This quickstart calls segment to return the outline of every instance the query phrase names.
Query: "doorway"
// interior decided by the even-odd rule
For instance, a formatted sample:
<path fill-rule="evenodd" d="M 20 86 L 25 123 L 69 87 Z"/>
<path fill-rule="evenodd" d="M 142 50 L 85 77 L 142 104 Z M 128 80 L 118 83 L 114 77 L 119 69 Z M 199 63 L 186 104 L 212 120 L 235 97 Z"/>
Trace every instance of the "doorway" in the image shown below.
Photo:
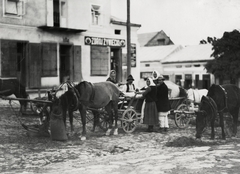
<path fill-rule="evenodd" d="M 60 83 L 61 83 L 65 82 L 69 77 L 69 81 L 71 76 L 70 72 L 71 74 L 71 69 L 70 64 L 71 66 L 72 50 L 72 45 L 60 45 L 59 53 L 60 59 Z"/>
<path fill-rule="evenodd" d="M 22 84 L 26 86 L 26 55 L 27 43 L 25 42 L 17 42 L 17 78 L 20 82 Z"/>
<path fill-rule="evenodd" d="M 203 87 L 202 85 L 203 89 L 209 89 L 210 85 L 210 75 L 209 74 L 205 74 L 204 76 L 203 74 Z"/>
<path fill-rule="evenodd" d="M 111 48 L 110 66 L 110 70 L 115 70 L 116 72 L 116 78 L 117 82 L 121 82 L 122 80 L 122 49 L 120 48 Z"/>

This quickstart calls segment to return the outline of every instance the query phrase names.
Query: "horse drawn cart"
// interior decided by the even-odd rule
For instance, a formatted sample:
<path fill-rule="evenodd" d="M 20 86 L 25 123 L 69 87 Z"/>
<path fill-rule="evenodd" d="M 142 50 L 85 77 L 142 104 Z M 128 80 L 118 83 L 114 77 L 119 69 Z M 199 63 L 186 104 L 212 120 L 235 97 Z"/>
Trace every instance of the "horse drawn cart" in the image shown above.
<path fill-rule="evenodd" d="M 119 120 L 121 121 L 121 126 L 123 130 L 127 133 L 132 133 L 142 121 L 142 117 L 141 110 L 143 102 L 143 98 L 137 93 L 129 95 L 121 97 L 120 98 L 120 103 L 118 113 Z M 194 104 L 195 103 L 191 100 L 187 98 L 187 95 L 183 95 L 179 97 L 169 98 L 171 109 L 169 113 L 169 116 L 173 115 L 175 122 L 175 123 L 178 128 L 185 128 L 188 126 L 191 119 L 196 116 L 196 111 L 198 111 L 198 105 Z M 102 120 L 101 124 L 104 123 Z"/>
<path fill-rule="evenodd" d="M 133 94 L 128 94 L 120 97 L 120 100 L 118 110 L 118 119 L 120 122 L 122 128 L 126 133 L 130 133 L 134 132 L 138 125 L 142 123 L 142 118 L 143 120 L 142 113 L 142 109 L 143 99 L 141 94 L 137 93 L 131 93 Z M 190 108 L 192 107 L 190 101 L 185 97 L 177 97 L 175 98 L 169 98 L 170 102 L 171 108 L 169 115 L 173 115 L 176 125 L 180 128 L 186 128 L 188 125 L 192 117 L 195 116 L 195 112 L 196 108 L 194 109 Z M 101 127 L 106 129 L 108 125 L 107 119 L 108 120 L 107 114 L 103 112 L 104 116 L 102 115 L 100 122 Z"/>

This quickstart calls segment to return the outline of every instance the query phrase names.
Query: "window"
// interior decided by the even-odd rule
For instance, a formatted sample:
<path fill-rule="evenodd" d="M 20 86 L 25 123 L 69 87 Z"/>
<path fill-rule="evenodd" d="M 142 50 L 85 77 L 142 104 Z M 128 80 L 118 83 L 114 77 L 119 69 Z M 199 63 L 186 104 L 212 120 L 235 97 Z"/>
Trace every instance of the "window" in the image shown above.
<path fill-rule="evenodd" d="M 8 16 L 20 16 L 24 15 L 25 11 L 25 7 L 24 2 L 23 0 L 4 0 L 5 6 L 4 5 L 5 9 L 5 15 Z"/>
<path fill-rule="evenodd" d="M 103 76 L 108 75 L 109 70 L 110 52 L 110 51 L 108 47 L 98 46 L 91 46 L 91 75 L 98 76 Z"/>
<path fill-rule="evenodd" d="M 42 43 L 42 77 L 56 77 L 57 75 L 57 44 L 55 43 Z"/>
<path fill-rule="evenodd" d="M 91 9 L 92 19 L 92 24 L 95 25 L 99 25 L 100 23 L 100 6 L 96 5 L 92 5 Z"/>
<path fill-rule="evenodd" d="M 61 17 L 66 17 L 66 2 L 62 1 L 61 2 Z"/>
<path fill-rule="evenodd" d="M 115 34 L 117 35 L 121 35 L 121 30 L 115 30 Z"/>
<path fill-rule="evenodd" d="M 140 74 L 140 78 L 146 80 L 147 78 L 152 76 L 152 72 L 141 72 Z"/>
<path fill-rule="evenodd" d="M 165 45 L 165 39 L 159 39 L 157 40 L 158 44 L 159 45 Z"/>

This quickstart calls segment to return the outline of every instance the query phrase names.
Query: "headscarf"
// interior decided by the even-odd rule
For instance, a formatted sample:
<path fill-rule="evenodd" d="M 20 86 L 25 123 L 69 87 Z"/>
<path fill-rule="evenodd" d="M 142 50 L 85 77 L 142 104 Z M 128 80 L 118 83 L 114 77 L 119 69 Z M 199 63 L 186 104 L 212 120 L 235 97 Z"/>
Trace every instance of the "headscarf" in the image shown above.
<path fill-rule="evenodd" d="M 155 69 L 152 73 L 152 78 L 153 80 L 157 80 L 160 75 L 161 74 L 157 71 Z M 154 75 L 155 74 L 158 76 L 154 77 Z"/>
<path fill-rule="evenodd" d="M 148 86 L 156 86 L 154 82 L 153 83 L 153 79 L 149 77 L 148 80 L 150 81 L 150 85 Z"/>

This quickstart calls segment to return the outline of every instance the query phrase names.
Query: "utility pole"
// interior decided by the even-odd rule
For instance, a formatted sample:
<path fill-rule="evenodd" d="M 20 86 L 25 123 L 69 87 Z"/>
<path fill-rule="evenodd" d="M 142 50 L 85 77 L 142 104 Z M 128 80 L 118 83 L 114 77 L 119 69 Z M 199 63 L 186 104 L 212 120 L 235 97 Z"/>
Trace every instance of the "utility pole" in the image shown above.
<path fill-rule="evenodd" d="M 131 28 L 130 24 L 131 26 L 130 21 L 130 0 L 127 0 L 127 76 L 131 74 Z"/>

